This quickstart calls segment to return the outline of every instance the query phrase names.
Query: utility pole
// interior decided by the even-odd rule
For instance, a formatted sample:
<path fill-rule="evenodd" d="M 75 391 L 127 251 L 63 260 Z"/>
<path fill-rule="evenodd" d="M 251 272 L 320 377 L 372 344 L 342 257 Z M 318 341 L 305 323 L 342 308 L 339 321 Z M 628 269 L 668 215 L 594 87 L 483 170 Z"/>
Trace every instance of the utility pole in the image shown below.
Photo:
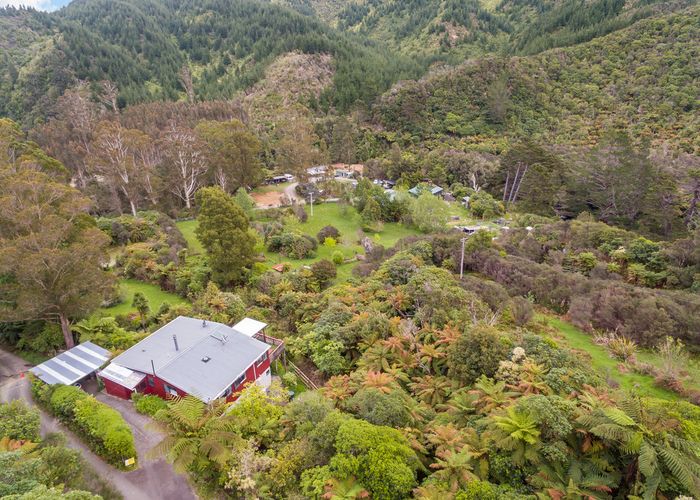
<path fill-rule="evenodd" d="M 467 238 L 465 237 L 461 239 L 461 250 L 460 271 L 460 280 L 464 279 L 463 278 L 463 271 L 465 252 L 465 245 Z"/>

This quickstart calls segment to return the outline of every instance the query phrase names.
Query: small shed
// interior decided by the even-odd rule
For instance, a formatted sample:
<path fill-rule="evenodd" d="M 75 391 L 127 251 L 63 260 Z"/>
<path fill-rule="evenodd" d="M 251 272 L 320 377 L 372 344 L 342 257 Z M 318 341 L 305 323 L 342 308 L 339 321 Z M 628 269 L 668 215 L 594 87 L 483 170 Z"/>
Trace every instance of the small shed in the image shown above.
<path fill-rule="evenodd" d="M 77 383 L 96 372 L 100 367 L 108 361 L 111 353 L 107 350 L 89 341 L 80 344 L 52 358 L 30 370 L 37 378 L 50 385 L 59 384 L 72 385 Z"/>

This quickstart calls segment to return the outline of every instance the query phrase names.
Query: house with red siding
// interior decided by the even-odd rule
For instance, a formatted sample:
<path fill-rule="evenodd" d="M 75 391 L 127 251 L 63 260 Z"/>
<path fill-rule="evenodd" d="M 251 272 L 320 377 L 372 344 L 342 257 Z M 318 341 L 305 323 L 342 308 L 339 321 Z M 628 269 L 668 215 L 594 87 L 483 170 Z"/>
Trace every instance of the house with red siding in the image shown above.
<path fill-rule="evenodd" d="M 132 393 L 153 394 L 163 397 L 192 395 L 207 403 L 224 397 L 227 401 L 234 401 L 247 384 L 254 383 L 266 388 L 271 384 L 270 355 L 271 346 L 257 339 L 267 324 L 247 318 L 232 327 L 219 323 L 180 316 L 112 360 L 110 364 L 97 374 L 103 382 L 107 393 L 125 399 L 130 398 Z"/>

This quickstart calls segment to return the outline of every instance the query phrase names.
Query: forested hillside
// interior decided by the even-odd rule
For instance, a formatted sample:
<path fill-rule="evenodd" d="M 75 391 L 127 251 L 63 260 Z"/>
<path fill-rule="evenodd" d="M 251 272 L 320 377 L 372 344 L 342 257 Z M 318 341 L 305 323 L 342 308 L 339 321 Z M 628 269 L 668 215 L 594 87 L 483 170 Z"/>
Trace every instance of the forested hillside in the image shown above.
<path fill-rule="evenodd" d="M 323 95 L 322 104 L 344 110 L 357 102 L 368 103 L 397 80 L 419 76 L 421 65 L 406 57 L 398 57 L 355 36 L 341 34 L 319 21 L 282 6 L 250 1 L 234 2 L 226 0 L 189 1 L 79 0 L 56 13 L 49 14 L 12 9 L 0 9 L 0 20 L 12 28 L 0 64 L 0 113 L 20 120 L 27 126 L 45 118 L 53 101 L 78 80 L 98 81 L 109 80 L 119 88 L 119 106 L 157 100 L 175 100 L 186 97 L 189 88 L 192 99 L 228 98 L 253 84 L 262 76 L 267 65 L 277 56 L 295 50 L 312 54 L 328 53 L 333 57 L 335 70 L 333 91 Z"/>
<path fill-rule="evenodd" d="M 522 54 L 532 54 L 551 48 L 581 43 L 628 26 L 640 19 L 680 9 L 695 2 L 686 0 L 663 2 L 656 0 L 567 0 L 563 1 L 545 0 L 520 1 L 516 0 L 356 0 L 349 2 L 339 2 L 335 0 L 286 0 L 287 4 L 304 13 L 312 12 L 341 29 L 356 32 L 387 44 L 394 49 L 410 54 L 418 53 L 455 59 L 492 52 Z"/>
<path fill-rule="evenodd" d="M 700 9 L 696 7 L 678 14 L 642 21 L 630 28 L 571 48 L 552 50 L 533 57 L 485 58 L 469 61 L 456 67 L 438 68 L 419 81 L 401 83 L 386 94 L 375 108 L 375 117 L 383 126 L 422 141 L 438 138 L 467 138 L 471 142 L 486 142 L 488 137 L 528 137 L 553 143 L 586 144 L 596 143 L 604 131 L 617 128 L 628 131 L 637 142 L 666 143 L 689 154 L 700 151 L 697 99 L 700 89 L 697 76 L 700 69 L 699 24 Z"/>

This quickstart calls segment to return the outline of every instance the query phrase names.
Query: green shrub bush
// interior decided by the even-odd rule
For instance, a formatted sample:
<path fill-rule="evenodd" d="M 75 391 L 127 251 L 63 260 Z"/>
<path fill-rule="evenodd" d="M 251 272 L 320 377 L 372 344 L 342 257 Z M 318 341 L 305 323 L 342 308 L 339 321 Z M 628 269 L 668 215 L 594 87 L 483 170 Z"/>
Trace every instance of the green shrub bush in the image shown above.
<path fill-rule="evenodd" d="M 132 431 L 119 412 L 90 396 L 78 401 L 74 409 L 75 419 L 73 425 L 78 428 L 85 437 L 93 450 L 112 464 L 125 469 L 124 460 L 137 456 Z"/>
<path fill-rule="evenodd" d="M 94 452 L 116 467 L 126 469 L 125 460 L 137 456 L 132 431 L 120 413 L 75 386 L 49 386 L 32 376 L 32 392 L 36 401 L 56 416 L 66 425 L 79 435 Z"/>
<path fill-rule="evenodd" d="M 137 393 L 133 393 L 131 398 L 134 403 L 136 411 L 142 414 L 153 416 L 160 410 L 167 408 L 167 402 L 155 395 L 145 395 Z"/>
<path fill-rule="evenodd" d="M 0 404 L 0 438 L 7 437 L 12 440 L 26 440 L 34 442 L 38 442 L 40 438 L 40 419 L 39 412 L 22 401 L 18 400 L 5 404 Z"/>

